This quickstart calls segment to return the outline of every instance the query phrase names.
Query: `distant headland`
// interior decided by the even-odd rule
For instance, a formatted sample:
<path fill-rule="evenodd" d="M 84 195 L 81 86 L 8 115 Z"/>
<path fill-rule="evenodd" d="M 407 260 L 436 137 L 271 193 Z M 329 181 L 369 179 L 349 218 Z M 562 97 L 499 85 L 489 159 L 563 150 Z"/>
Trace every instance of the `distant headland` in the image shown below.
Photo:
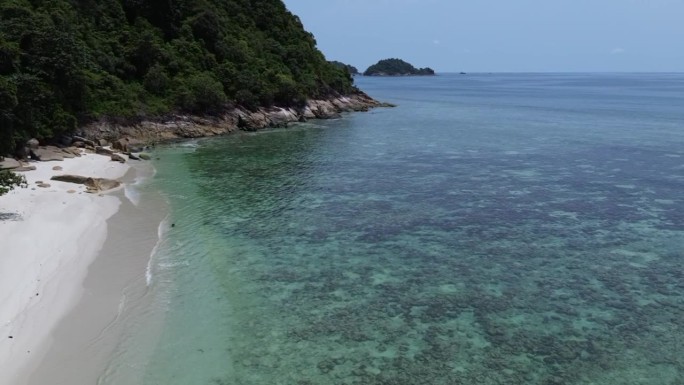
<path fill-rule="evenodd" d="M 347 64 L 337 61 L 329 61 L 329 63 L 341 69 L 346 70 L 353 76 L 358 75 L 360 74 L 357 68 L 352 65 Z"/>
<path fill-rule="evenodd" d="M 430 76 L 435 75 L 435 71 L 429 67 L 423 68 L 417 68 L 410 64 L 400 59 L 394 58 L 389 59 L 384 59 L 369 67 L 363 74 L 365 76 Z"/>

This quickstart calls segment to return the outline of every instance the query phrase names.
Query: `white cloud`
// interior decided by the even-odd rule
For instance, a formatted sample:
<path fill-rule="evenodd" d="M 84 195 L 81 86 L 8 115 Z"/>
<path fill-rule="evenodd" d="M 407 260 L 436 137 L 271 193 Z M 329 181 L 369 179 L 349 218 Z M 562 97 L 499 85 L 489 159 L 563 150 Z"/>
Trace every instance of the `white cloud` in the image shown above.
<path fill-rule="evenodd" d="M 610 51 L 611 56 L 612 55 L 616 55 L 621 54 L 625 52 L 625 49 L 618 47 L 614 48 Z"/>
<path fill-rule="evenodd" d="M 433 39 L 433 44 L 435 45 L 439 45 L 441 44 L 440 40 L 435 39 L 434 41 Z"/>

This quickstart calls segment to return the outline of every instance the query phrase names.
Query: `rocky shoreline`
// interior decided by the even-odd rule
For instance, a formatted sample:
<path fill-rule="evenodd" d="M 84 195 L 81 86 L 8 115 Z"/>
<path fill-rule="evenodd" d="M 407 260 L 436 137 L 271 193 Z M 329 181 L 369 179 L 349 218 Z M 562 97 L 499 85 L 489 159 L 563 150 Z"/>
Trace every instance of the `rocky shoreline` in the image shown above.
<path fill-rule="evenodd" d="M 145 147 L 159 143 L 181 139 L 208 137 L 231 134 L 237 131 L 255 131 L 267 128 L 285 127 L 290 123 L 306 121 L 310 119 L 330 119 L 339 118 L 343 112 L 365 111 L 378 107 L 394 107 L 394 105 L 378 102 L 363 92 L 359 91 L 349 95 L 331 97 L 327 99 L 311 100 L 302 108 L 264 107 L 254 111 L 238 106 L 220 116 L 213 117 L 186 115 L 174 115 L 154 120 L 144 120 L 131 124 L 124 124 L 109 120 L 103 120 L 85 125 L 71 135 L 65 135 L 48 143 L 40 143 L 35 139 L 29 140 L 26 145 L 15 154 L 16 159 L 0 157 L 0 170 L 7 169 L 14 171 L 30 171 L 36 168 L 26 161 L 60 161 L 66 158 L 78 157 L 83 153 L 95 153 L 111 157 L 112 161 L 124 162 L 130 160 L 150 159 L 144 153 L 140 156 Z M 126 159 L 118 154 L 125 154 Z"/>
<path fill-rule="evenodd" d="M 365 111 L 378 107 L 393 107 L 393 105 L 376 101 L 361 91 L 353 94 L 333 97 L 323 100 L 311 100 L 302 108 L 289 108 L 277 107 L 259 108 L 254 112 L 238 106 L 218 117 L 207 117 L 187 115 L 175 115 L 156 120 L 144 120 L 135 124 L 120 124 L 109 121 L 100 121 L 84 126 L 78 133 L 83 137 L 96 143 L 102 140 L 113 143 L 113 147 L 126 152 L 130 146 L 136 147 L 179 139 L 207 137 L 224 135 L 239 131 L 255 131 L 267 128 L 285 127 L 290 123 L 306 121 L 310 119 L 330 119 L 339 118 L 343 112 Z"/>

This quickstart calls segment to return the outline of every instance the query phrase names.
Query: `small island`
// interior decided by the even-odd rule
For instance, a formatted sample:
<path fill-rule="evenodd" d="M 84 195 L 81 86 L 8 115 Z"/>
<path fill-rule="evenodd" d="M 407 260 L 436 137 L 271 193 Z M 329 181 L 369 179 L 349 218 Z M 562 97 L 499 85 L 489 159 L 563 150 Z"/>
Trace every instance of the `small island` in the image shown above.
<path fill-rule="evenodd" d="M 364 76 L 430 76 L 435 75 L 435 71 L 429 67 L 423 68 L 417 68 L 410 64 L 400 59 L 394 58 L 389 59 L 384 59 L 371 66 L 364 72 Z"/>

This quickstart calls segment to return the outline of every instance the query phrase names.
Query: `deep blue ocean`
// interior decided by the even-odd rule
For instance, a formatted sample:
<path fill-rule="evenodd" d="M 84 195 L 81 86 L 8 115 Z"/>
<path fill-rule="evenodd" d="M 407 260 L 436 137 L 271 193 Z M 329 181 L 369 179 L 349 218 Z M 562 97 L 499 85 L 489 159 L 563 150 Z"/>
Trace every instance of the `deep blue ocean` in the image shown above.
<path fill-rule="evenodd" d="M 144 385 L 300 385 L 577 384 L 684 384 L 684 74 L 446 74 L 433 77 L 356 78 L 357 86 L 379 100 L 398 106 L 344 115 L 342 119 L 295 124 L 291 127 L 160 146 L 155 151 L 157 175 L 143 188 L 162 192 L 171 207 L 160 245 L 151 259 L 147 315 L 132 323 L 131 330 L 155 330 L 144 338 L 132 331 L 101 383 L 119 385 L 131 370 Z"/>

